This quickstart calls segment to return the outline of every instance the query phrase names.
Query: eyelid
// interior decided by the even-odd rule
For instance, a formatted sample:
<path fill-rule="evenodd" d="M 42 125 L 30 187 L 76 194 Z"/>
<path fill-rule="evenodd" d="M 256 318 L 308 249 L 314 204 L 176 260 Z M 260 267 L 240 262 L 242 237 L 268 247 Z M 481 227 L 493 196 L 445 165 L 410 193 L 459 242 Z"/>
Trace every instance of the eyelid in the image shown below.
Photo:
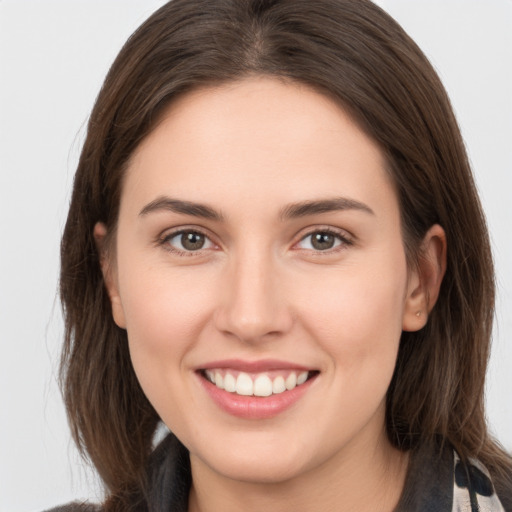
<path fill-rule="evenodd" d="M 297 236 L 298 240 L 294 242 L 293 247 L 296 250 L 308 251 L 316 254 L 323 255 L 332 254 L 332 253 L 345 248 L 348 246 L 352 246 L 355 242 L 355 237 L 347 231 L 343 229 L 325 225 L 319 225 L 317 226 L 310 226 L 302 230 Z M 334 236 L 340 240 L 340 244 L 332 248 L 324 250 L 304 249 L 298 248 L 297 245 L 308 237 L 313 235 L 316 233 L 326 233 Z"/>
<path fill-rule="evenodd" d="M 192 225 L 186 225 L 164 230 L 158 236 L 156 240 L 156 245 L 163 247 L 167 251 L 173 254 L 188 256 L 194 256 L 203 255 L 207 251 L 219 249 L 219 244 L 214 239 L 210 232 L 204 228 Z M 186 233 L 196 233 L 202 235 L 212 244 L 212 247 L 198 249 L 194 251 L 186 250 L 181 250 L 170 245 L 169 241 L 175 237 Z"/>
<path fill-rule="evenodd" d="M 185 256 L 204 255 L 205 251 L 217 250 L 222 246 L 214 239 L 217 238 L 206 229 L 195 225 L 185 225 L 173 228 L 169 228 L 161 232 L 155 240 L 156 245 L 160 246 L 172 254 L 185 255 Z M 300 251 L 306 251 L 320 255 L 326 255 L 343 249 L 354 244 L 355 238 L 353 235 L 344 229 L 326 225 L 316 225 L 305 228 L 296 236 L 296 240 L 291 248 Z M 181 250 L 171 246 L 168 242 L 173 238 L 184 233 L 197 233 L 205 237 L 211 243 L 213 247 L 203 248 L 193 251 Z M 309 236 L 311 236 L 316 233 L 327 233 L 336 237 L 341 243 L 332 248 L 324 250 L 303 249 L 296 246 Z"/>

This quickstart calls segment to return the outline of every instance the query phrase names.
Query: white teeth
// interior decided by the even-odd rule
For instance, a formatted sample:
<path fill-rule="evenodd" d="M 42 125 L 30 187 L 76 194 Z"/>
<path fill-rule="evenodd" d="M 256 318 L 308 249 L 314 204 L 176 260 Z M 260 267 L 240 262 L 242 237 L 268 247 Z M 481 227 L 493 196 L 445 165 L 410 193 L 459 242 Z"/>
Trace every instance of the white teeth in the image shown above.
<path fill-rule="evenodd" d="M 262 397 L 266 396 L 270 396 L 272 393 L 273 387 L 271 379 L 266 375 L 259 375 L 254 382 L 254 395 Z"/>
<path fill-rule="evenodd" d="M 295 388 L 297 384 L 297 377 L 296 373 L 293 372 L 289 374 L 290 375 L 286 378 L 285 385 L 287 390 L 291 390 Z"/>
<path fill-rule="evenodd" d="M 272 379 L 267 373 L 263 373 L 256 375 L 251 375 L 245 372 L 240 372 L 236 377 L 228 371 L 207 369 L 205 373 L 206 378 L 216 386 L 229 392 L 244 396 L 251 396 L 266 397 L 275 394 L 279 394 L 293 389 L 297 386 L 306 383 L 310 372 L 305 371 L 298 373 L 294 371 L 289 373 L 285 379 L 283 375 L 278 375 Z"/>
<path fill-rule="evenodd" d="M 240 373 L 237 378 L 236 383 L 236 393 L 240 395 L 249 396 L 254 395 L 254 387 L 253 382 L 250 376 L 247 373 L 241 372 Z"/>
<path fill-rule="evenodd" d="M 285 381 L 283 377 L 279 376 L 274 379 L 274 380 L 272 384 L 272 390 L 274 394 L 279 394 L 285 391 L 286 390 Z"/>
<path fill-rule="evenodd" d="M 307 381 L 308 376 L 308 372 L 306 371 L 301 373 L 300 373 L 297 378 L 297 385 L 300 385 Z"/>
<path fill-rule="evenodd" d="M 235 379 L 232 374 L 228 373 L 227 373 L 224 378 L 224 389 L 229 392 L 235 392 L 236 390 L 236 383 Z"/>

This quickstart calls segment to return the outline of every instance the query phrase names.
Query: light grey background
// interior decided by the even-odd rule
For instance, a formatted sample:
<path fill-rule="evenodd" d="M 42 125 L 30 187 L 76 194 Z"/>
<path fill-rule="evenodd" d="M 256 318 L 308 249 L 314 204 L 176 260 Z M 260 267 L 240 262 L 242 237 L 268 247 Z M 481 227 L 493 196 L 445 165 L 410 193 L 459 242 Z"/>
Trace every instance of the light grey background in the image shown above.
<path fill-rule="evenodd" d="M 64 223 L 72 179 L 84 133 L 84 125 L 106 71 L 126 38 L 163 0 L 0 0 L 0 418 L 0 511 L 21 512 L 35 511 L 76 498 L 93 498 L 100 492 L 91 471 L 84 467 L 70 441 L 56 380 L 62 325 L 57 295 L 60 234 Z M 508 449 L 512 451 L 512 317 L 512 119 L 512 0 L 379 0 L 379 4 L 391 13 L 419 44 L 436 66 L 451 96 L 468 147 L 490 227 L 497 270 L 499 293 L 496 329 L 487 390 L 488 418 L 493 431 Z"/>

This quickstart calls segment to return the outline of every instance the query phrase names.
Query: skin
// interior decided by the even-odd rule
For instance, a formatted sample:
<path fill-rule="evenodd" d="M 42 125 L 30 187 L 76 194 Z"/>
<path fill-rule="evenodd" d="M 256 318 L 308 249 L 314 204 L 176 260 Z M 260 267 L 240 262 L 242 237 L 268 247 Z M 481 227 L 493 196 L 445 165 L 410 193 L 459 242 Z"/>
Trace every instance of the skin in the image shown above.
<path fill-rule="evenodd" d="M 407 457 L 390 446 L 385 433 L 385 397 L 395 366 L 401 331 L 422 329 L 435 302 L 443 274 L 446 242 L 441 227 L 433 226 L 424 239 L 424 258 L 414 271 L 407 266 L 400 226 L 399 203 L 381 150 L 334 101 L 306 87 L 268 78 L 252 78 L 214 88 L 201 89 L 185 95 L 172 104 L 161 121 L 131 157 L 122 194 L 115 250 L 108 253 L 103 243 L 107 228 L 99 223 L 94 232 L 103 257 L 103 269 L 116 323 L 127 330 L 133 365 L 143 390 L 165 423 L 190 450 L 193 478 L 190 511 L 256 511 L 337 510 L 342 502 L 344 511 L 391 511 L 399 499 L 407 468 Z M 270 419 L 242 419 L 222 411 L 205 391 L 197 370 L 209 362 L 234 358 L 246 361 L 279 359 L 320 372 L 295 405 Z M 292 217 L 282 214 L 290 204 L 348 197 L 366 208 L 343 208 Z M 209 206 L 220 218 L 209 218 L 147 206 L 162 196 Z M 207 235 L 202 250 L 186 252 L 175 232 L 183 228 Z M 311 233 L 333 231 L 334 247 L 320 251 L 312 245 Z"/>

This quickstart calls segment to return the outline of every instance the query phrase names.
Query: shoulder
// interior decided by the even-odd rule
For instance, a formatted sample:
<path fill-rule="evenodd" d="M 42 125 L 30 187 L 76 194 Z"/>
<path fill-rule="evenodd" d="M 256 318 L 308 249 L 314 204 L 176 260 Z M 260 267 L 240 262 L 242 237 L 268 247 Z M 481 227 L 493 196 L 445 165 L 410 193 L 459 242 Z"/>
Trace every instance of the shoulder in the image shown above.
<path fill-rule="evenodd" d="M 102 512 L 103 508 L 100 505 L 81 502 L 73 502 L 68 504 L 56 507 L 45 511 L 46 512 Z"/>
<path fill-rule="evenodd" d="M 496 512 L 510 512 L 509 492 L 500 486 L 497 480 L 492 478 L 490 472 L 478 459 L 470 458 L 464 463 L 460 458 L 458 454 L 454 451 L 454 507 L 457 506 L 456 510 L 482 510 Z"/>
<path fill-rule="evenodd" d="M 506 471 L 499 474 L 493 475 L 493 484 L 495 491 L 501 502 L 505 511 L 508 512 L 512 512 L 512 471 Z"/>
<path fill-rule="evenodd" d="M 454 510 L 462 512 L 484 511 L 489 512 L 512 512 L 511 493 L 511 486 L 499 478 L 492 477 L 486 467 L 479 461 L 472 458 L 462 461 L 457 452 L 447 443 L 427 443 L 411 451 L 409 468 L 402 496 L 395 512 Z"/>

